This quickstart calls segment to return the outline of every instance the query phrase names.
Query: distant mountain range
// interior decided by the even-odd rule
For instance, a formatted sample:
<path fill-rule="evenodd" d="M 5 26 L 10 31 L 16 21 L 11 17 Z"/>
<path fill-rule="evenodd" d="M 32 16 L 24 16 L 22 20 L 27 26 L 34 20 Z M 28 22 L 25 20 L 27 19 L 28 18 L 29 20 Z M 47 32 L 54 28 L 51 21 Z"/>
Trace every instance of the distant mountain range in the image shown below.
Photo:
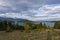
<path fill-rule="evenodd" d="M 24 21 L 36 22 L 56 22 L 51 20 L 52 21 L 47 20 L 49 21 L 33 21 L 25 19 L 21 19 L 20 17 L 20 19 L 18 18 L 14 19 L 16 18 L 9 18 L 5 17 L 7 18 L 3 17 L 0 17 L 0 21 L 6 20 L 7 21 L 18 21 L 22 22 L 20 21 L 26 22 Z"/>
<path fill-rule="evenodd" d="M 19 18 L 16 19 L 12 18 L 8 18 L 0 17 L 0 21 L 9 21 L 7 22 L 11 21 L 12 23 L 16 23 L 15 22 L 21 25 L 23 25 L 23 23 L 28 22 L 32 22 L 32 21 L 24 19 L 17 19 Z"/>
<path fill-rule="evenodd" d="M 10 18 L 0 17 L 0 22 L 1 20 L 12 21 L 27 21 L 29 20 L 23 19 L 18 19 Z"/>
<path fill-rule="evenodd" d="M 32 21 L 25 19 L 20 19 L 8 18 L 0 17 L 0 21 L 5 21 L 3 20 L 9 21 L 16 22 L 21 25 L 23 25 L 24 22 L 31 22 L 36 24 L 37 23 L 44 23 L 48 26 L 53 26 L 55 21 Z"/>

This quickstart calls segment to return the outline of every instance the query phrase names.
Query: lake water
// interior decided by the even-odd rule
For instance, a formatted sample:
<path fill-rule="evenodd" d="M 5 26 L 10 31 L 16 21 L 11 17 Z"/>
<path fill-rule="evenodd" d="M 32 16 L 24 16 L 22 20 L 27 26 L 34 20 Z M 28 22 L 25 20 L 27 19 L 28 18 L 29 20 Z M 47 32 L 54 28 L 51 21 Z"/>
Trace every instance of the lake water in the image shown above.
<path fill-rule="evenodd" d="M 46 24 L 46 26 L 48 26 L 53 27 L 55 23 L 56 22 L 52 22 L 48 21 L 50 22 L 46 21 L 41 21 L 43 22 L 33 22 L 35 23 L 39 23 Z"/>

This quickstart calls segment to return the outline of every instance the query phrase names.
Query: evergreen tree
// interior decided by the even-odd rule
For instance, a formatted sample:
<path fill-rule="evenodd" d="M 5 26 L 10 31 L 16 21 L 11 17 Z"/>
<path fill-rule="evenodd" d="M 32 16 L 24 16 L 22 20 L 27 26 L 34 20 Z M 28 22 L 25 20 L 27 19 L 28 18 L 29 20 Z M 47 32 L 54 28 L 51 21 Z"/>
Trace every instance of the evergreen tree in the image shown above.
<path fill-rule="evenodd" d="M 13 30 L 12 23 L 11 22 L 7 22 L 6 32 L 7 31 L 8 32 L 12 32 Z"/>
<path fill-rule="evenodd" d="M 44 22 L 43 28 L 47 28 L 46 24 Z"/>
<path fill-rule="evenodd" d="M 40 24 L 36 24 L 36 28 L 39 29 L 41 29 L 43 26 L 41 22 Z"/>
<path fill-rule="evenodd" d="M 32 29 L 32 23 L 30 22 L 25 22 L 24 24 L 24 28 L 27 32 L 28 31 Z"/>
<path fill-rule="evenodd" d="M 54 28 L 59 29 L 60 29 L 60 22 L 58 21 L 59 22 L 55 22 Z"/>

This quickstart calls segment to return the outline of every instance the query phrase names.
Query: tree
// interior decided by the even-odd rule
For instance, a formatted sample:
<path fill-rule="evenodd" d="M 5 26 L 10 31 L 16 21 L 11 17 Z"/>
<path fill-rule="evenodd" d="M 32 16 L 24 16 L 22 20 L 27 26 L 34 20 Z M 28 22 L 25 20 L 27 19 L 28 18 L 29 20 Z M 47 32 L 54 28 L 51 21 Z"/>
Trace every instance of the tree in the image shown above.
<path fill-rule="evenodd" d="M 3 26 L 3 22 L 0 22 L 0 31 L 5 30 L 5 27 Z"/>
<path fill-rule="evenodd" d="M 32 23 L 30 22 L 25 22 L 24 24 L 24 28 L 27 32 L 28 31 L 32 29 Z"/>
<path fill-rule="evenodd" d="M 60 29 L 60 22 L 58 21 L 59 22 L 55 22 L 54 27 L 54 28 L 59 29 Z"/>
<path fill-rule="evenodd" d="M 44 22 L 43 28 L 47 28 L 46 24 Z"/>
<path fill-rule="evenodd" d="M 6 32 L 7 31 L 8 32 L 12 32 L 13 30 L 12 23 L 11 22 L 7 22 Z"/>
<path fill-rule="evenodd" d="M 43 26 L 41 22 L 40 24 L 36 24 L 36 28 L 39 29 L 41 29 Z"/>

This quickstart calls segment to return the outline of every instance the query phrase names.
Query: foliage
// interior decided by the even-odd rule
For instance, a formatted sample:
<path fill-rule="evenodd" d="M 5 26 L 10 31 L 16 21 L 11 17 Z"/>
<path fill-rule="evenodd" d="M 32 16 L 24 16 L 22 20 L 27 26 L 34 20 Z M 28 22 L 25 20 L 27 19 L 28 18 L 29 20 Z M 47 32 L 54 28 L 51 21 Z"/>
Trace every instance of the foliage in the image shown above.
<path fill-rule="evenodd" d="M 44 28 L 47 28 L 46 24 L 44 24 Z"/>
<path fill-rule="evenodd" d="M 25 31 L 29 31 L 33 29 L 32 27 L 32 23 L 30 22 L 26 22 L 25 21 L 24 26 Z"/>
<path fill-rule="evenodd" d="M 13 30 L 12 23 L 11 22 L 7 22 L 6 32 L 7 31 L 8 32 L 12 32 Z"/>
<path fill-rule="evenodd" d="M 42 23 L 36 24 L 35 24 L 31 22 L 25 22 L 23 26 L 22 24 L 22 26 L 17 23 L 16 24 L 11 21 L 1 21 L 0 24 L 0 30 L 4 30 L 8 32 L 10 32 L 14 30 L 15 30 L 28 31 L 35 30 L 40 31 L 47 28 L 46 24 L 43 25 Z"/>
<path fill-rule="evenodd" d="M 10 28 L 9 25 L 6 29 L 6 32 L 12 32 L 11 26 Z"/>
<path fill-rule="evenodd" d="M 60 22 L 55 22 L 54 28 L 59 29 L 60 29 Z"/>

